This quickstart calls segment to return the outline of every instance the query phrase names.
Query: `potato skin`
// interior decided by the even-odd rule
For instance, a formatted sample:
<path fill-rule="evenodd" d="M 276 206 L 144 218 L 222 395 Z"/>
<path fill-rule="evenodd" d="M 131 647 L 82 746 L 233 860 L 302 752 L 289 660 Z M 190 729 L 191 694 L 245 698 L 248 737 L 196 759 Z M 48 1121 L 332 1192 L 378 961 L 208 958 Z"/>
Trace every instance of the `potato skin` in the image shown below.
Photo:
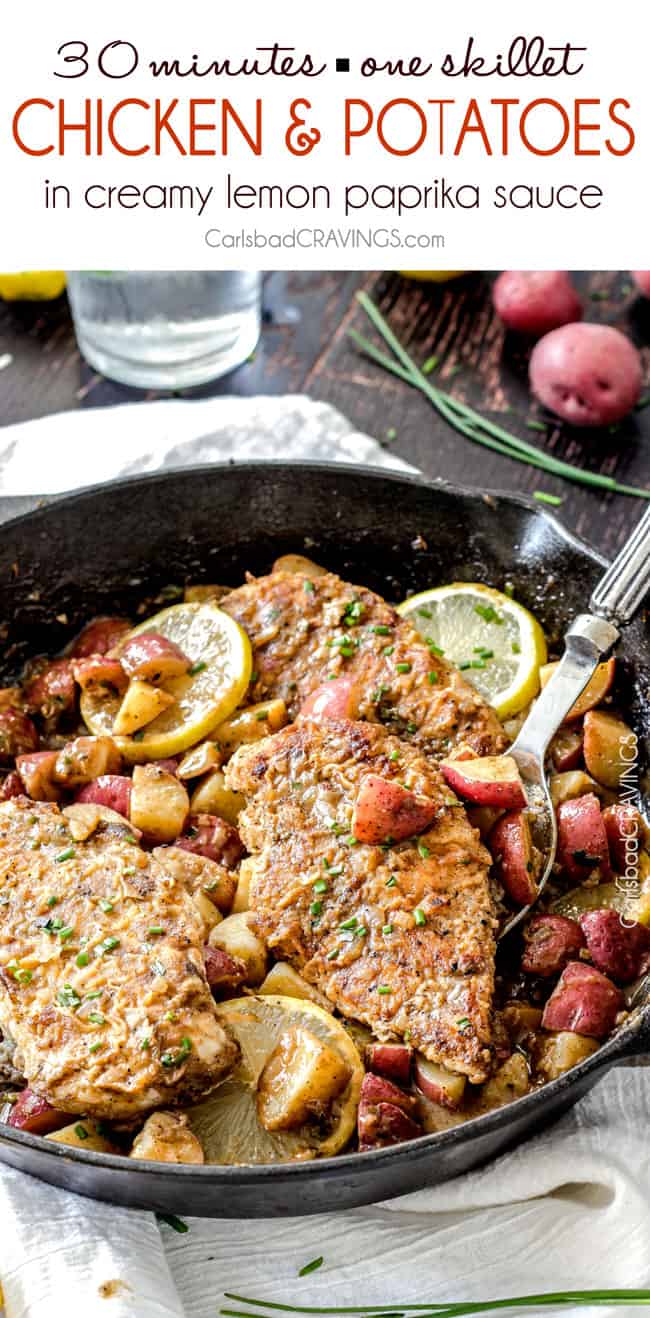
<path fill-rule="evenodd" d="M 622 993 L 610 980 L 594 967 L 578 961 L 571 961 L 565 968 L 555 989 L 546 1003 L 542 1018 L 542 1028 L 555 1031 L 569 1031 L 599 1039 L 605 1038 L 613 1030 L 618 1012 L 624 1007 L 624 999 Z"/>
<path fill-rule="evenodd" d="M 611 909 L 597 909 L 586 913 L 579 921 L 593 964 L 605 974 L 622 984 L 630 983 L 644 971 L 650 958 L 650 930 L 640 923 L 625 920 L 619 913 Z"/>
<path fill-rule="evenodd" d="M 583 427 L 601 427 L 615 423 L 628 414 L 639 400 L 642 383 L 642 369 L 639 355 L 633 344 L 618 330 L 604 325 L 572 323 L 552 331 L 539 340 L 532 353 L 529 369 L 530 385 L 533 393 L 543 405 L 572 425 Z"/>
<path fill-rule="evenodd" d="M 503 271 L 493 285 L 492 296 L 495 310 L 508 329 L 537 338 L 556 328 L 581 319 L 583 312 L 582 303 L 566 271 Z"/>
<path fill-rule="evenodd" d="M 432 824 L 439 811 L 438 803 L 409 791 L 397 783 L 376 774 L 367 774 L 362 780 L 354 807 L 352 822 L 352 832 L 359 842 L 375 845 L 384 844 L 390 838 L 396 842 L 423 832 Z"/>
<path fill-rule="evenodd" d="M 525 932 L 526 943 L 521 964 L 522 970 L 526 973 L 544 977 L 549 977 L 560 973 L 569 961 L 577 957 L 581 949 L 585 944 L 585 936 L 579 924 L 575 921 L 562 916 L 550 914 L 542 914 L 531 919 Z"/>
<path fill-rule="evenodd" d="M 609 848 L 599 803 L 594 793 L 589 793 L 576 799 L 563 802 L 557 809 L 558 839 L 558 861 L 569 877 L 578 882 L 584 879 L 598 866 L 605 878 L 610 874 Z"/>

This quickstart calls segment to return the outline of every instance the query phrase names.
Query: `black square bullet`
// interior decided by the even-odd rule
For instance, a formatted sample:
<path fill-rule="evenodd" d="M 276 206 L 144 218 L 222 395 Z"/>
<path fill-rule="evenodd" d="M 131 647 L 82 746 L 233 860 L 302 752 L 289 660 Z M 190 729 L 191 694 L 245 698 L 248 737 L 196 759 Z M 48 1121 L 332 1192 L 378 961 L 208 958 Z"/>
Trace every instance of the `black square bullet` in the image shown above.
<path fill-rule="evenodd" d="M 350 68 L 350 62 L 349 58 L 336 58 L 335 67 L 337 72 L 349 72 Z"/>

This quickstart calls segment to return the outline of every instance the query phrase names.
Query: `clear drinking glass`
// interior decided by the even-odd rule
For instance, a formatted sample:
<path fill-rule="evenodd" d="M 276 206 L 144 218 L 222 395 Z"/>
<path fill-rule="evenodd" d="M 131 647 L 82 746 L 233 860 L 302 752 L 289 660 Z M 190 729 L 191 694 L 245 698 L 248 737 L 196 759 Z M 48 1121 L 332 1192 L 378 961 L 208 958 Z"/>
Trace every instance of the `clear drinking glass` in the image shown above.
<path fill-rule="evenodd" d="M 86 360 L 100 373 L 129 385 L 147 388 L 179 389 L 215 379 L 242 363 L 253 352 L 259 336 L 261 321 L 261 274 L 257 272 L 225 271 L 162 272 L 134 270 L 128 271 L 81 271 L 68 273 L 68 292 L 79 348 Z"/>

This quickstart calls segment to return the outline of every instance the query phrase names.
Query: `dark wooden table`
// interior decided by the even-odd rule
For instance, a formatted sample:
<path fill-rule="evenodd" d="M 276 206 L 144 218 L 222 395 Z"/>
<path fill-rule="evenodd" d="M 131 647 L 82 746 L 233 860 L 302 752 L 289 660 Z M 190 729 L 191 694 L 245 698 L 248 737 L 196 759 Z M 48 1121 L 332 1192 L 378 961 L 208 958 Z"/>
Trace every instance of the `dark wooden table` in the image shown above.
<path fill-rule="evenodd" d="M 266 285 L 267 324 L 254 359 L 216 384 L 185 392 L 184 396 L 306 392 L 341 409 L 356 428 L 369 433 L 430 475 L 473 486 L 530 492 L 541 489 L 564 497 L 557 516 L 604 552 L 612 555 L 643 510 L 644 502 L 571 485 L 473 445 L 451 430 L 418 393 L 359 356 L 345 333 L 352 325 L 366 333 L 368 324 L 354 299 L 360 287 L 370 292 L 406 346 L 421 363 L 435 353 L 441 363 L 430 378 L 487 413 L 520 436 L 572 462 L 644 488 L 650 484 L 650 408 L 636 412 L 613 433 L 588 435 L 553 426 L 539 429 L 539 410 L 529 397 L 526 380 L 526 349 L 515 337 L 506 335 L 491 311 L 489 276 L 475 273 L 446 285 L 408 281 L 396 275 L 320 272 L 269 276 Z M 95 374 L 79 356 L 64 296 L 53 304 L 0 304 L 0 357 L 9 353 L 13 361 L 0 372 L 0 426 L 66 409 L 92 407 L 159 395 L 126 388 Z M 650 303 L 636 298 L 627 274 L 603 273 L 576 276 L 585 299 L 587 319 L 616 324 L 631 334 L 644 353 L 647 383 L 650 387 Z"/>

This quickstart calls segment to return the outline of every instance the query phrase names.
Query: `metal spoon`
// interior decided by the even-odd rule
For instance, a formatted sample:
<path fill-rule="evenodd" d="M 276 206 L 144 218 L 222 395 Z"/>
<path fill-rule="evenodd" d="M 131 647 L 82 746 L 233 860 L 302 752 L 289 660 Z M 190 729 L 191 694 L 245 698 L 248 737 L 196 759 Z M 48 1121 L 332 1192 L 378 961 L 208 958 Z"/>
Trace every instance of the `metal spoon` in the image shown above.
<path fill-rule="evenodd" d="M 633 534 L 607 570 L 590 597 L 590 613 L 579 615 L 567 632 L 565 652 L 555 673 L 540 695 L 508 753 L 516 761 L 527 798 L 533 841 L 545 857 L 538 882 L 537 899 L 545 888 L 555 860 L 557 844 L 557 825 L 545 771 L 545 757 L 551 740 L 574 703 L 587 685 L 601 660 L 620 638 L 619 626 L 630 621 L 650 588 L 650 507 L 645 513 Z M 526 916 L 534 902 L 514 914 L 503 927 L 499 937 L 504 937 Z"/>

